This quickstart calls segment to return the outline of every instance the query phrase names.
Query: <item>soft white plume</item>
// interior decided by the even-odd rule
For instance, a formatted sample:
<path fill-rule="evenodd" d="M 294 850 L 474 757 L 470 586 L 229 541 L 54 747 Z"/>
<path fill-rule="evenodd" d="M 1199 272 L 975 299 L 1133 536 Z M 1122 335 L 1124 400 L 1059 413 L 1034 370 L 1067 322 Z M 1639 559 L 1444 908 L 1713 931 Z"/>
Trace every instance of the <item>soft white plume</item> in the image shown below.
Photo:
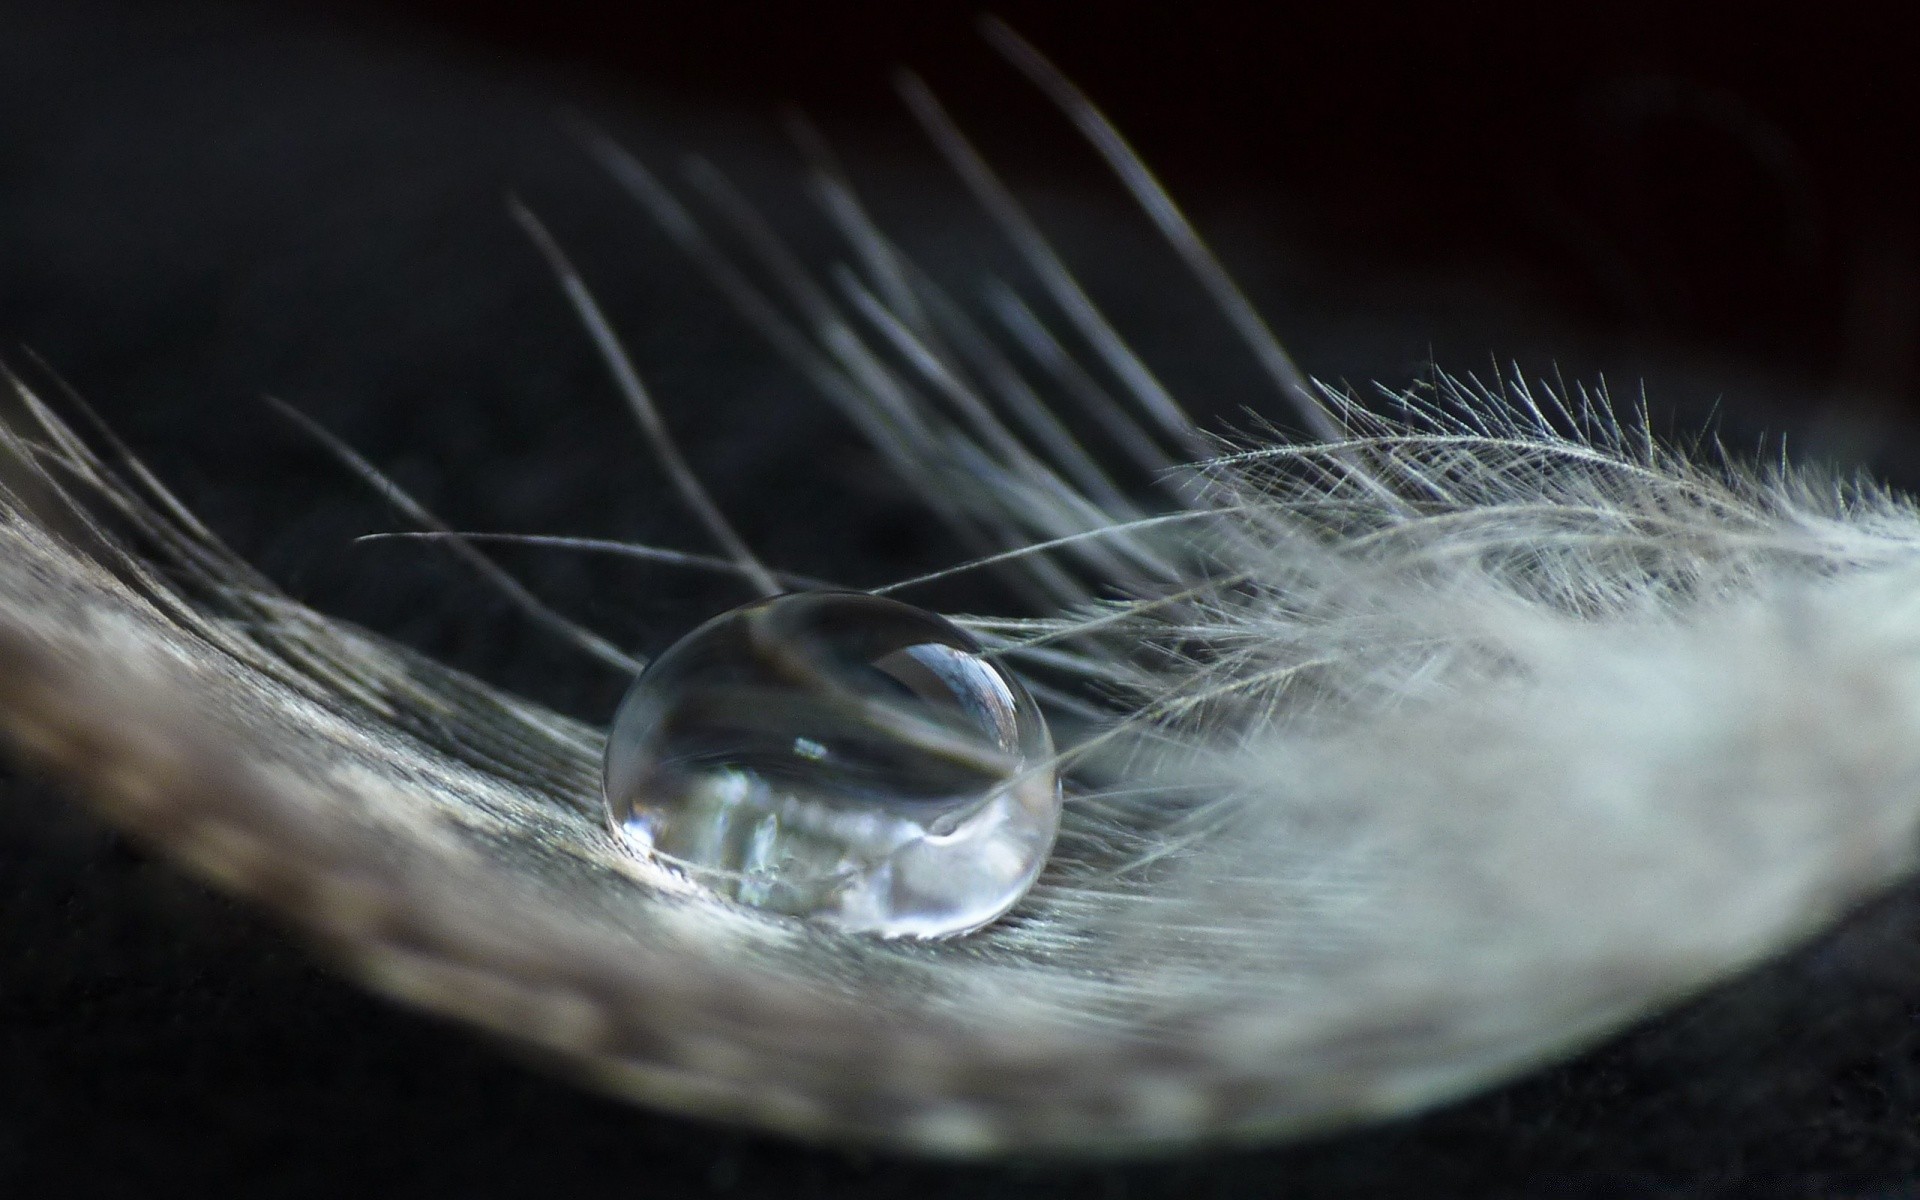
<path fill-rule="evenodd" d="M 848 937 L 658 887 L 606 832 L 596 787 L 600 735 L 297 606 L 228 554 L 138 468 L 98 457 L 23 388 L 0 482 L 0 722 L 22 756 L 65 776 L 103 812 L 229 888 L 290 916 L 356 966 L 374 987 L 553 1052 L 602 1085 L 648 1102 L 794 1132 L 948 1152 L 1115 1149 L 1297 1131 L 1429 1105 L 1565 1052 L 1781 950 L 1911 869 L 1920 814 L 1920 515 L 1871 488 L 1685 461 L 1594 397 L 1438 378 L 1426 392 L 1361 402 L 1306 382 L 1111 128 L 1031 51 L 995 35 L 1108 155 L 1318 440 L 1208 444 L 1106 322 L 1007 191 L 915 84 L 908 98 L 1042 284 L 1035 301 L 996 284 L 978 309 L 951 297 L 888 241 L 823 154 L 813 189 L 849 240 L 846 264 L 796 263 L 710 169 L 693 180 L 756 259 L 734 263 L 659 179 L 595 134 L 588 144 L 788 357 L 1034 601 L 1033 615 L 964 620 L 1032 681 L 1058 721 L 1072 789 L 1058 858 L 1011 917 L 975 936 L 931 946 Z M 1165 486 L 1147 503 L 1068 429 L 1091 426 Z M 546 247 L 642 415 L 647 403 L 574 270 Z"/>

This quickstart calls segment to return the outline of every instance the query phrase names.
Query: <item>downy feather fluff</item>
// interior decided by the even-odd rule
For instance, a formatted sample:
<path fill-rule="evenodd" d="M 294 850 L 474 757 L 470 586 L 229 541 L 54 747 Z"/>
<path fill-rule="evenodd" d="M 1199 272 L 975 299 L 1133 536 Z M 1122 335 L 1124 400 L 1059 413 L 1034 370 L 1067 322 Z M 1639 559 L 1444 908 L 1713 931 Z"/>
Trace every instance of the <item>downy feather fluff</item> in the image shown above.
<path fill-rule="evenodd" d="M 909 103 L 1040 283 L 1031 297 L 997 284 L 975 305 L 925 275 L 865 216 L 856 192 L 811 137 L 814 198 L 847 239 L 845 263 L 799 263 L 713 170 L 690 180 L 745 258 L 735 259 L 645 166 L 590 130 L 582 140 L 781 352 L 1032 602 L 1029 614 L 960 618 L 1029 679 L 1057 722 L 1070 789 L 1061 847 L 1033 894 L 983 933 L 936 945 L 855 938 L 661 888 L 606 832 L 596 782 L 602 735 L 297 604 L 235 557 L 111 440 L 80 438 L 18 381 L 0 483 L 0 724 L 21 759 L 59 776 L 113 821 L 303 928 L 381 991 L 546 1051 L 595 1084 L 647 1103 L 804 1135 L 946 1153 L 1123 1150 L 1286 1134 L 1418 1109 L 1564 1054 L 1807 937 L 1912 868 L 1920 792 L 1920 524 L 1908 502 L 1866 486 L 1689 458 L 1660 445 L 1602 395 L 1510 378 L 1359 398 L 1307 381 L 1104 118 L 1013 35 L 994 37 L 1108 157 L 1313 438 L 1199 433 L 923 87 L 906 83 Z M 522 213 L 643 421 L 653 407 L 584 284 L 535 219 Z M 577 630 L 583 648 L 626 669 L 625 651 Z M 1117 448 L 1111 464 L 1084 449 L 1081 427 Z M 404 512 L 433 520 L 382 480 Z M 761 570 L 738 544 L 725 562 Z"/>

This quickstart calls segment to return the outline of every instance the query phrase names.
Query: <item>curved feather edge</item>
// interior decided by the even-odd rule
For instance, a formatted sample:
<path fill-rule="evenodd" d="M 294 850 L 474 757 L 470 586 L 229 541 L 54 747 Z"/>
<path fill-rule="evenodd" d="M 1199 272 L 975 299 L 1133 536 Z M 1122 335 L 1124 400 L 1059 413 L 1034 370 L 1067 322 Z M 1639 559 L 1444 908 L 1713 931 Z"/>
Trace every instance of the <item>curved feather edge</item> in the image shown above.
<path fill-rule="evenodd" d="M 944 1152 L 1142 1150 L 1224 1137 L 1285 1135 L 1424 1107 L 1569 1051 L 1802 939 L 1911 868 L 1920 808 L 1920 571 L 1909 508 L 1875 493 L 1712 477 L 1664 458 L 1530 428 L 1499 397 L 1475 394 L 1475 429 L 1426 413 L 1424 433 L 1376 419 L 1347 444 L 1263 450 L 1208 466 L 1211 531 L 1164 550 L 1219 564 L 1195 604 L 1115 603 L 1047 627 L 1053 642 L 1091 654 L 1123 644 L 1153 696 L 1106 685 L 1126 748 L 1083 754 L 1062 857 L 1011 919 L 975 938 L 935 945 L 852 939 L 690 896 L 619 852 L 603 827 L 594 786 L 600 735 L 294 605 L 247 571 L 142 478 L 116 474 L 22 390 L 35 432 L 10 432 L 0 556 L 0 724 L 20 757 L 65 780 L 114 822 L 316 936 L 380 991 L 548 1051 L 599 1085 L 642 1101 L 800 1134 Z M 1351 481 L 1357 455 L 1402 498 L 1391 507 Z"/>

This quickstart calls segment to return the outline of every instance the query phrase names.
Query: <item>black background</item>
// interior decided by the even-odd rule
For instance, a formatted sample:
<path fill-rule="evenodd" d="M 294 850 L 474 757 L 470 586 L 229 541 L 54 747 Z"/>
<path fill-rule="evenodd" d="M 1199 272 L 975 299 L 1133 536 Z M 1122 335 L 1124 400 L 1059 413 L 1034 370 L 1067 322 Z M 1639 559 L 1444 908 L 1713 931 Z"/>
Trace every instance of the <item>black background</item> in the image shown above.
<path fill-rule="evenodd" d="M 800 107 L 844 147 L 887 222 L 949 279 L 1008 261 L 919 142 L 888 91 L 893 66 L 918 68 L 1030 195 L 1118 320 L 1199 410 L 1227 416 L 1263 403 L 1257 382 L 1060 121 L 973 35 L 969 5 L 386 4 L 281 6 L 0 2 L 0 340 L 44 355 L 241 550 L 296 594 L 589 719 L 603 718 L 621 688 L 517 620 L 500 601 L 419 547 L 352 547 L 351 536 L 397 523 L 335 463 L 254 403 L 269 391 L 319 417 L 457 524 L 698 544 L 674 511 L 551 282 L 503 213 L 503 193 L 524 195 L 579 257 L 707 479 L 756 545 L 782 566 L 868 584 L 948 561 L 956 553 L 803 384 L 780 368 L 555 126 L 554 109 L 576 105 L 667 168 L 687 150 L 718 157 L 817 260 L 827 252 L 776 130 L 783 105 Z M 1407 381 L 1428 361 L 1485 374 L 1496 360 L 1647 391 L 1663 428 L 1697 430 L 1914 483 L 1919 211 L 1911 149 L 1920 103 L 1908 32 L 1845 10 L 1285 7 L 1025 3 L 998 8 L 1109 109 L 1261 298 L 1309 370 L 1332 379 Z M 460 1032 L 362 996 L 265 924 L 173 873 L 35 786 L 18 783 L 0 812 L 0 1189 L 45 1182 L 79 1194 L 424 1192 L 487 1195 L 1086 1195 L 1908 1194 L 1917 1171 L 1914 898 L 1896 895 L 1823 942 L 1569 1066 L 1419 1120 L 1295 1147 L 1132 1166 L 956 1168 L 818 1150 L 627 1109 L 554 1082 Z M 726 583 L 534 552 L 510 559 L 550 597 L 626 642 L 650 650 L 733 596 Z"/>

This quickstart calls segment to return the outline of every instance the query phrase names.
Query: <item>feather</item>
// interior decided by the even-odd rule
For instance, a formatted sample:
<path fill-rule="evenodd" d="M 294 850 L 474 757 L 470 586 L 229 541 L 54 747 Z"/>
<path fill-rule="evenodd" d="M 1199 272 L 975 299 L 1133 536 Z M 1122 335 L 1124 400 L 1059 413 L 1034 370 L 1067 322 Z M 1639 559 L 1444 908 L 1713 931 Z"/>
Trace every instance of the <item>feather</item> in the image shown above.
<path fill-rule="evenodd" d="M 382 992 L 544 1051 L 595 1085 L 646 1103 L 797 1134 L 940 1153 L 1137 1151 L 1233 1137 L 1276 1137 L 1417 1110 L 1568 1053 L 1801 941 L 1910 871 L 1920 808 L 1920 541 L 1914 508 L 1869 486 L 1685 458 L 1614 412 L 1605 394 L 1436 376 L 1429 388 L 1361 400 L 1303 378 L 1117 133 L 1032 51 L 1003 30 L 993 36 L 1087 133 L 1186 260 L 1314 441 L 1261 432 L 1214 440 L 1195 427 L 923 86 L 905 88 L 936 144 L 1021 253 L 1039 292 L 992 280 L 977 306 L 927 275 L 866 214 L 852 185 L 816 146 L 810 188 L 846 242 L 845 263 L 803 264 L 711 168 L 690 178 L 743 262 L 640 162 L 590 130 L 584 143 L 746 316 L 1033 606 L 1029 613 L 958 618 L 1029 679 L 1056 719 L 1071 789 L 1059 853 L 1012 916 L 975 936 L 932 945 L 849 937 L 694 895 L 620 849 L 605 827 L 596 782 L 603 735 L 296 603 L 230 553 L 137 463 L 79 437 L 17 379 L 0 485 L 0 725 L 18 756 L 217 885 L 281 914 Z M 575 271 L 555 252 L 561 279 L 630 398 L 638 384 Z M 762 579 L 754 554 L 722 537 L 728 561 Z M 1087 427 L 1128 461 L 1089 454 Z"/>

